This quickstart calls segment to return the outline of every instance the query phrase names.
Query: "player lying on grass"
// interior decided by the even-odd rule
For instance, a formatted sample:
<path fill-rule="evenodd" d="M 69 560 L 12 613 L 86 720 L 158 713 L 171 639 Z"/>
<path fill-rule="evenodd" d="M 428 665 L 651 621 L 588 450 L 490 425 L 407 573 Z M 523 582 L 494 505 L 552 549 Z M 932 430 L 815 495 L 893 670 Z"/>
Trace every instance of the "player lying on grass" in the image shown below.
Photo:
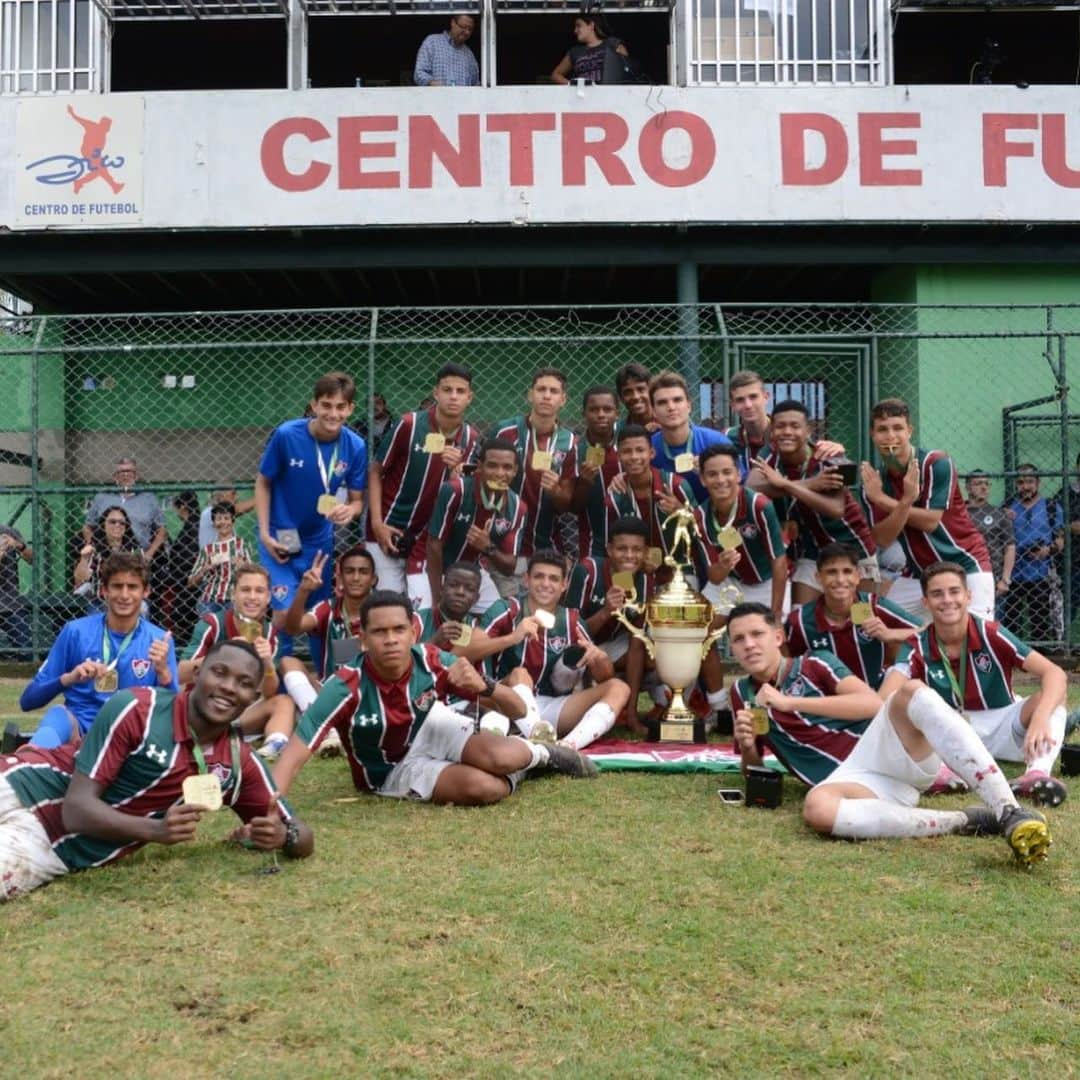
<path fill-rule="evenodd" d="M 744 765 L 761 765 L 764 748 L 768 745 L 789 770 L 813 786 L 804 803 L 804 820 L 819 833 L 849 840 L 944 835 L 1003 835 L 1018 860 L 1026 865 L 1045 857 L 1052 839 L 1043 815 L 1021 808 L 994 760 L 968 724 L 923 683 L 901 677 L 883 701 L 829 652 L 818 652 L 795 658 L 782 657 L 783 634 L 768 606 L 742 603 L 733 609 L 727 625 L 732 653 L 745 674 L 731 690 L 735 737 Z M 958 811 L 920 809 L 917 804 L 921 793 L 932 783 L 943 760 L 968 782 L 985 804 Z"/>
<path fill-rule="evenodd" d="M 390 797 L 464 805 L 490 804 L 507 797 L 528 771 L 547 767 L 577 777 L 596 776 L 596 766 L 569 747 L 532 744 L 523 739 L 476 731 L 474 721 L 444 704 L 450 693 L 478 700 L 481 706 L 515 718 L 524 715 L 526 706 L 514 689 L 483 676 L 467 661 L 427 645 L 416 645 L 410 600 L 400 593 L 374 592 L 360 610 L 367 652 L 339 668 L 304 715 L 275 768 L 275 778 L 284 793 L 330 729 L 339 731 L 357 789 Z"/>
<path fill-rule="evenodd" d="M 279 796 L 265 767 L 232 730 L 232 724 L 259 695 L 264 662 L 248 643 L 227 641 L 216 644 L 208 651 L 194 686 L 178 695 L 162 689 L 139 688 L 114 694 L 99 713 L 77 750 L 71 743 L 50 750 L 27 746 L 15 754 L 0 758 L 0 899 L 27 892 L 64 874 L 103 865 L 132 852 L 147 843 L 174 844 L 194 840 L 202 814 L 226 804 L 244 823 L 232 836 L 265 851 L 281 849 L 288 857 L 304 857 L 313 853 L 313 832 L 296 818 Z"/>

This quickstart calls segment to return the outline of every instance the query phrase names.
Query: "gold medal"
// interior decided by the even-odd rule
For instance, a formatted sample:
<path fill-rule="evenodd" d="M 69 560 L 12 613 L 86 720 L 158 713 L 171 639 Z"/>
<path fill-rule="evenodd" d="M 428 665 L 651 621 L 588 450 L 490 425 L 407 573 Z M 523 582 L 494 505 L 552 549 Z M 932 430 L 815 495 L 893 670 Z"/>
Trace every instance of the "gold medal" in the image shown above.
<path fill-rule="evenodd" d="M 509 489 L 509 485 L 501 480 L 492 480 L 487 483 L 488 490 L 501 492 Z"/>
<path fill-rule="evenodd" d="M 677 473 L 682 474 L 695 471 L 695 455 L 689 452 L 685 452 L 677 455 L 674 459 L 674 468 Z"/>
<path fill-rule="evenodd" d="M 472 635 L 472 627 L 467 624 L 461 624 L 459 632 L 457 637 L 451 641 L 452 646 L 457 647 L 466 647 L 470 644 Z"/>
<path fill-rule="evenodd" d="M 738 530 L 733 526 L 725 526 L 720 530 L 719 537 L 719 541 L 721 548 L 725 551 L 729 551 L 734 550 L 742 544 L 742 537 Z"/>
<path fill-rule="evenodd" d="M 767 709 L 762 707 L 751 707 L 750 711 L 752 718 L 752 727 L 755 737 L 767 736 L 769 733 L 770 723 Z"/>
<path fill-rule="evenodd" d="M 626 595 L 628 600 L 632 601 L 636 599 L 636 590 L 633 573 L 628 572 L 617 572 L 612 574 L 612 584 L 623 591 Z"/>
<path fill-rule="evenodd" d="M 589 446 L 586 452 L 585 461 L 587 465 L 595 467 L 601 467 L 605 464 L 606 454 L 605 448 L 598 446 Z"/>
<path fill-rule="evenodd" d="M 444 451 L 446 444 L 445 436 L 438 432 L 432 432 L 427 434 L 423 446 L 424 452 L 431 454 L 440 454 Z"/>
<path fill-rule="evenodd" d="M 229 562 L 229 556 L 227 552 L 215 552 L 210 558 L 211 565 L 218 566 Z"/>
<path fill-rule="evenodd" d="M 239 636 L 244 640 L 250 643 L 254 643 L 262 634 L 262 625 L 260 621 L 252 620 L 238 616 L 236 620 Z"/>
<path fill-rule="evenodd" d="M 216 811 L 222 808 L 223 802 L 220 782 L 216 776 L 209 774 L 198 774 L 185 777 L 182 786 L 182 792 L 184 803 L 188 805 L 199 806 L 211 811 Z"/>
<path fill-rule="evenodd" d="M 554 628 L 556 620 L 553 613 L 543 610 L 539 610 L 534 613 L 536 619 L 540 626 L 546 630 L 550 630 Z"/>
<path fill-rule="evenodd" d="M 553 462 L 553 456 L 551 452 L 547 451 L 535 450 L 531 457 L 531 468 L 535 471 L 541 472 L 550 470 Z"/>
<path fill-rule="evenodd" d="M 646 568 L 649 570 L 655 570 L 660 566 L 663 560 L 663 552 L 661 548 L 653 546 L 648 548 L 646 555 Z"/>
<path fill-rule="evenodd" d="M 114 668 L 110 668 L 98 675 L 94 682 L 94 689 L 99 693 L 110 694 L 118 691 L 118 671 Z"/>
<path fill-rule="evenodd" d="M 327 516 L 340 504 L 335 496 L 328 494 L 324 494 L 319 496 L 316 509 L 320 515 Z"/>
<path fill-rule="evenodd" d="M 864 623 L 873 616 L 872 605 L 868 602 L 856 602 L 851 606 L 850 616 L 852 624 L 857 626 Z"/>

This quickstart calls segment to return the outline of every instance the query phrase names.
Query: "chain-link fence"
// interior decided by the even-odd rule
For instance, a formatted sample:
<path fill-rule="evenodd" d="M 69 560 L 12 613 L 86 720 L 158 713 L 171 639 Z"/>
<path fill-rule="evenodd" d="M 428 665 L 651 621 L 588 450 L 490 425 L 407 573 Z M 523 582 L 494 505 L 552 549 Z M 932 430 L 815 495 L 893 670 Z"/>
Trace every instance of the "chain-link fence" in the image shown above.
<path fill-rule="evenodd" d="M 1017 517 L 1018 574 L 1046 571 L 1054 617 L 1043 618 L 1030 606 L 1006 615 L 1019 632 L 1047 645 L 1067 647 L 1080 587 L 1069 524 L 1080 516 L 1074 466 L 1080 439 L 1070 408 L 1068 366 L 1080 363 L 1080 307 L 742 304 L 643 307 L 368 309 L 11 318 L 0 323 L 0 356 L 8 389 L 0 403 L 0 520 L 32 545 L 32 562 L 21 557 L 15 538 L 0 541 L 0 655 L 41 656 L 61 624 L 93 604 L 93 582 L 76 580 L 76 565 L 85 546 L 106 543 L 103 531 L 84 533 L 87 508 L 96 493 L 121 493 L 115 472 L 120 458 L 137 461 L 136 489 L 153 495 L 138 516 L 157 510 L 169 537 L 153 557 L 154 616 L 182 637 L 193 599 L 187 581 L 200 512 L 218 490 L 233 489 L 241 503 L 250 498 L 259 456 L 268 432 L 283 419 L 302 415 L 316 377 L 330 370 L 347 370 L 359 384 L 355 426 L 372 441 L 386 421 L 373 405 L 380 395 L 392 417 L 419 406 L 432 391 L 435 371 L 444 361 L 462 362 L 474 371 L 475 397 L 468 417 L 482 429 L 525 410 L 530 374 L 537 366 L 559 366 L 571 381 L 564 421 L 581 431 L 581 395 L 594 384 L 611 384 L 616 369 L 630 361 L 683 372 L 693 389 L 696 418 L 726 427 L 728 382 L 735 372 L 750 368 L 762 374 L 774 401 L 791 396 L 807 404 L 817 434 L 841 441 L 855 458 L 870 459 L 869 410 L 875 399 L 901 395 L 911 404 L 918 445 L 948 450 L 962 474 L 979 467 L 992 479 L 991 504 L 1011 499 L 1018 467 L 1034 465 L 1044 495 L 1060 505 L 1064 551 L 1037 568 L 1020 542 L 1024 521 Z M 241 515 L 236 531 L 254 548 L 254 514 Z M 135 541 L 145 549 L 160 526 L 155 518 Z"/>

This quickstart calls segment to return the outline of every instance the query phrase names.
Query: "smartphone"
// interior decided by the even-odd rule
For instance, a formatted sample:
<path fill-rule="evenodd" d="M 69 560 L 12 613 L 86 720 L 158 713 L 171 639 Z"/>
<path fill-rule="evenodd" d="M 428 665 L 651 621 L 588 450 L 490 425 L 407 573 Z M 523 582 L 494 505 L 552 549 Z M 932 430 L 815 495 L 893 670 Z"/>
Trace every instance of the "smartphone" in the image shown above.
<path fill-rule="evenodd" d="M 717 793 L 723 803 L 730 805 L 740 804 L 744 802 L 744 795 L 742 791 L 738 789 L 731 789 L 719 788 Z"/>

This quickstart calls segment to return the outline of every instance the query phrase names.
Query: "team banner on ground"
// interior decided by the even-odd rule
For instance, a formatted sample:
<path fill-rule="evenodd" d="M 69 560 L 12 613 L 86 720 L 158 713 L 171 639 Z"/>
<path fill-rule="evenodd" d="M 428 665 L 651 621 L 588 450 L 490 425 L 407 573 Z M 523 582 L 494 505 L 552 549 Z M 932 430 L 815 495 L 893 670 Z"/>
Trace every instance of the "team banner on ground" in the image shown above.
<path fill-rule="evenodd" d="M 952 221 L 1067 221 L 1080 219 L 1080 121 L 1074 87 L 917 87 L 818 89 L 623 87 L 537 87 L 484 89 L 360 89 L 50 97 L 0 100 L 0 146 L 16 167 L 0 174 L 0 225 L 21 230 L 52 228 L 207 228 L 500 223 L 520 226 L 577 223 Z"/>

